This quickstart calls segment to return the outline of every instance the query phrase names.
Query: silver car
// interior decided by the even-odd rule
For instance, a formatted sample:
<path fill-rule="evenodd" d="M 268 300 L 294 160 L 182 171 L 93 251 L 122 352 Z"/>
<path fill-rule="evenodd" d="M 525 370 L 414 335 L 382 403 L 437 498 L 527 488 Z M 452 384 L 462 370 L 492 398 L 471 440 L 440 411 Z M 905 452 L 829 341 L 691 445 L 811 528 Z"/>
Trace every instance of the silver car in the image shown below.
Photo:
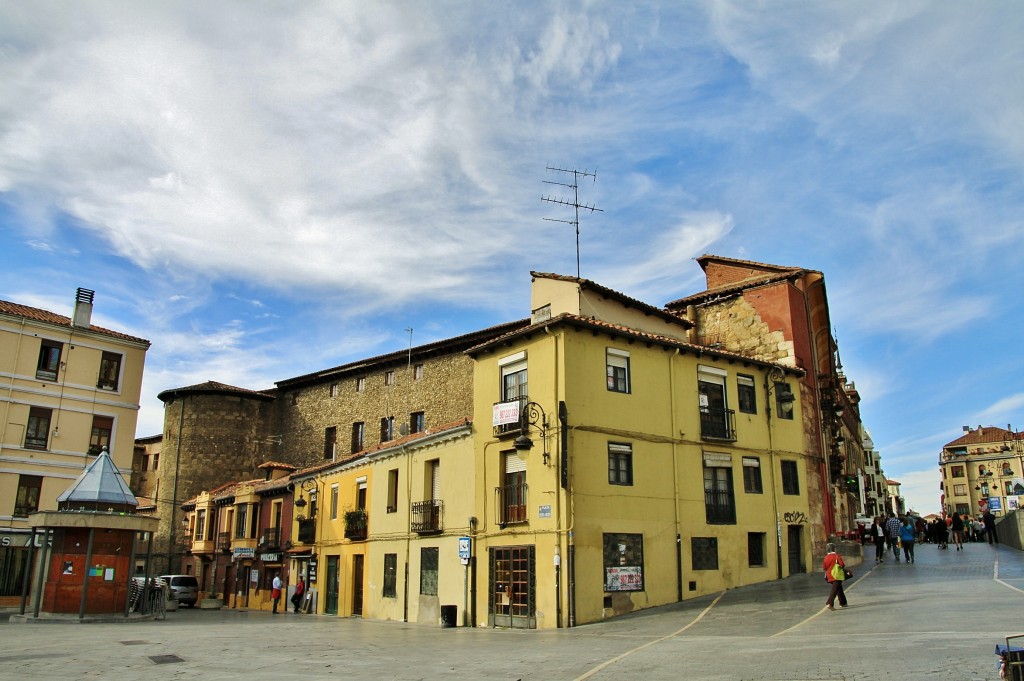
<path fill-rule="evenodd" d="M 197 578 L 192 575 L 164 575 L 159 578 L 165 580 L 179 604 L 195 607 L 198 598 L 199 584 Z"/>

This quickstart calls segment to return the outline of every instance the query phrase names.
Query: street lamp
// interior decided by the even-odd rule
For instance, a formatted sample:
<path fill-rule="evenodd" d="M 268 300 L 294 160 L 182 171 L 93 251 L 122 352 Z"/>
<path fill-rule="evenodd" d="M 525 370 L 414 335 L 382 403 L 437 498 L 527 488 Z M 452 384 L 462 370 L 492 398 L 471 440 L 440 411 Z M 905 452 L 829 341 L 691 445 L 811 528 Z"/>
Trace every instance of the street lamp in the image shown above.
<path fill-rule="evenodd" d="M 532 449 L 533 442 L 529 435 L 529 426 L 534 426 L 538 431 L 542 440 L 543 456 L 543 464 L 548 465 L 550 456 L 547 447 L 547 434 L 548 422 L 546 413 L 538 403 L 530 401 L 524 405 L 520 414 L 520 420 L 521 434 L 514 440 L 513 445 L 517 451 L 526 452 Z"/>
<path fill-rule="evenodd" d="M 769 467 L 772 489 L 772 503 L 773 511 L 776 517 L 776 560 L 777 578 L 782 580 L 782 543 L 781 520 L 778 510 L 778 503 L 775 479 L 775 467 L 773 437 L 771 419 L 771 400 L 774 392 L 780 414 L 791 414 L 796 398 L 785 381 L 785 371 L 774 365 L 765 376 L 766 406 L 766 414 L 768 429 L 768 441 Z"/>

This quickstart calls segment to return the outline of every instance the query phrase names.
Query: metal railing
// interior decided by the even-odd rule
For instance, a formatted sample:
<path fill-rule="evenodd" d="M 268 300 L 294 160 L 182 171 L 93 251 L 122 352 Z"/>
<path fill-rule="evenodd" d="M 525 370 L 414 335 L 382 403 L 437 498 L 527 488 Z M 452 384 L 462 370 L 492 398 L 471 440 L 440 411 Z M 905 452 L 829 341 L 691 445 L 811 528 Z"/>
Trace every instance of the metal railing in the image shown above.
<path fill-rule="evenodd" d="M 280 545 L 281 527 L 265 528 L 260 537 L 259 545 L 269 548 L 273 547 L 277 547 Z"/>
<path fill-rule="evenodd" d="M 361 540 L 366 539 L 368 531 L 368 516 L 365 510 L 355 510 L 346 512 L 344 517 L 345 525 L 344 535 L 346 539 L 355 540 Z"/>
<path fill-rule="evenodd" d="M 493 431 L 495 437 L 513 434 L 518 434 L 523 430 L 522 415 L 523 408 L 529 401 L 529 396 L 522 396 L 514 400 L 505 400 L 494 403 L 495 405 L 518 401 L 519 405 L 518 410 L 521 417 L 516 422 L 494 426 Z"/>
<path fill-rule="evenodd" d="M 414 503 L 411 506 L 411 531 L 421 534 L 435 534 L 443 531 L 443 501 L 433 499 Z"/>
<path fill-rule="evenodd" d="M 527 522 L 528 487 L 527 483 L 519 483 L 495 488 L 496 514 L 500 525 L 519 524 Z"/>
<path fill-rule="evenodd" d="M 710 440 L 734 441 L 737 439 L 735 428 L 735 411 L 730 409 L 702 409 L 700 413 L 701 439 Z"/>
<path fill-rule="evenodd" d="M 223 553 L 231 553 L 231 532 L 221 532 L 217 534 L 217 543 L 216 545 L 217 549 Z"/>

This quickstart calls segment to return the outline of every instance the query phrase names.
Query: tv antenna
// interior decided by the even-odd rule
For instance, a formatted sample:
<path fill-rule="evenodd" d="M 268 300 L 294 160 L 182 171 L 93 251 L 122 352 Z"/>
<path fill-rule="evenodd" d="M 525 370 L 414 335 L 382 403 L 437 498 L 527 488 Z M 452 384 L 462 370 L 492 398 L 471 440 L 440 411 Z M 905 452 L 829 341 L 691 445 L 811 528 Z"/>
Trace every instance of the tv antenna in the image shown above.
<path fill-rule="evenodd" d="M 572 183 L 544 180 L 544 183 L 562 186 L 573 190 L 572 200 L 556 197 L 542 195 L 540 200 L 574 208 L 575 212 L 573 220 L 566 220 L 551 218 L 542 219 L 574 225 L 576 234 L 576 250 L 577 278 L 580 278 L 579 214 L 581 210 L 604 212 L 592 205 L 579 203 L 579 179 L 590 177 L 596 184 L 596 169 L 593 173 L 587 170 L 581 171 L 574 169 L 547 166 L 545 170 L 564 174 L 572 176 Z"/>

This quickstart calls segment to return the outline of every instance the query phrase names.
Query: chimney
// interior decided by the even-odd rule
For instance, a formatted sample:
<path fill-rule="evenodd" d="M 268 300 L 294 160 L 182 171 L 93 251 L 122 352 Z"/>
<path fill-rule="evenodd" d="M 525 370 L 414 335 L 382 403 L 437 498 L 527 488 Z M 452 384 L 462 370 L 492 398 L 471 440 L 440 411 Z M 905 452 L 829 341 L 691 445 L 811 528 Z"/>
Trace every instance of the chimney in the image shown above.
<path fill-rule="evenodd" d="M 89 328 L 91 324 L 91 317 L 95 291 L 82 288 L 78 288 L 76 294 L 72 323 L 72 327 Z"/>

